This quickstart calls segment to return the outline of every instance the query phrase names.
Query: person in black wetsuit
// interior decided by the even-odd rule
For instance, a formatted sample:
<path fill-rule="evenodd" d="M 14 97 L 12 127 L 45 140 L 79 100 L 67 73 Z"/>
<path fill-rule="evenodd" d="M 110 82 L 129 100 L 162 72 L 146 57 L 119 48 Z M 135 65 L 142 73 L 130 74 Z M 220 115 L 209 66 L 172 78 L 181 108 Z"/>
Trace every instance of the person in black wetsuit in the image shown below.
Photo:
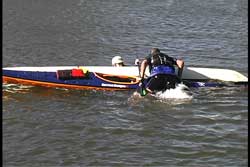
<path fill-rule="evenodd" d="M 166 89 L 175 88 L 177 83 L 181 83 L 181 77 L 184 65 L 184 61 L 180 59 L 176 59 L 169 56 L 163 53 L 157 48 L 152 48 L 150 53 L 142 62 L 140 67 L 141 79 L 143 80 L 144 78 L 145 70 L 147 66 L 149 66 L 150 74 L 148 78 L 148 83 L 147 81 L 146 88 L 147 92 L 151 93 L 155 93 L 157 91 L 165 91 Z M 175 73 L 175 69 L 174 66 L 175 64 L 178 68 L 178 77 Z"/>

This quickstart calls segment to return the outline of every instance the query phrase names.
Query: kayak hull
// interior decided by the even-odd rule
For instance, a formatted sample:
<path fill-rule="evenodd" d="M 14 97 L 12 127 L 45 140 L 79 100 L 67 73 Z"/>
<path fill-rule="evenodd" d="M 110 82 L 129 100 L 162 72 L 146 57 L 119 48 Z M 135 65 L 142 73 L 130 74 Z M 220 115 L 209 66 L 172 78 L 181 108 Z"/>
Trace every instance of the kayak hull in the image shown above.
<path fill-rule="evenodd" d="M 3 83 L 15 83 L 29 85 L 50 87 L 54 87 L 71 89 L 110 90 L 121 90 L 138 89 L 139 85 L 138 75 L 139 75 L 138 67 L 134 66 L 128 67 L 122 67 L 88 66 L 84 67 L 80 66 L 57 66 L 53 67 L 13 67 L 3 68 Z M 193 70 L 186 68 L 183 72 L 183 78 L 182 76 L 183 83 L 190 87 L 211 87 L 226 86 L 226 84 L 222 82 L 218 81 L 211 81 L 212 78 L 207 77 L 204 72 L 201 74 L 197 72 L 197 68 Z M 83 71 L 84 75 L 80 77 L 61 78 L 58 75 L 60 71 L 67 72 L 75 69 Z M 239 80 L 239 82 L 234 82 L 237 83 L 248 84 L 247 79 L 243 78 L 245 80 Z M 148 71 L 146 74 L 149 75 Z"/>
<path fill-rule="evenodd" d="M 108 80 L 100 76 L 100 74 L 89 72 L 87 77 L 80 78 L 64 79 L 58 79 L 57 74 L 56 72 L 52 72 L 30 71 L 20 71 L 8 70 L 4 70 L 3 73 L 3 82 L 6 83 L 16 83 L 21 84 L 38 86 L 55 87 L 73 89 L 92 89 L 113 90 L 117 90 L 136 89 L 138 86 L 139 81 L 135 78 L 131 77 L 133 80 L 133 82 L 121 82 L 113 80 Z M 122 77 L 124 76 L 117 76 L 117 78 Z"/>

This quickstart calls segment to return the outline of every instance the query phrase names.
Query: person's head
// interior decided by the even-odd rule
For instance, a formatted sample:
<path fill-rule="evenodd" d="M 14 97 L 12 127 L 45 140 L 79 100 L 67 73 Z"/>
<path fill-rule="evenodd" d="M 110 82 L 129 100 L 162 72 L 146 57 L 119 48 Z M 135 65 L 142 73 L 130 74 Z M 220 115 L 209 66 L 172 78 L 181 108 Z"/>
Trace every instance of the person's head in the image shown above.
<path fill-rule="evenodd" d="M 161 51 L 157 48 L 152 48 L 151 51 L 152 56 L 153 55 L 161 53 L 159 52 Z"/>
<path fill-rule="evenodd" d="M 117 67 L 121 66 L 124 66 L 124 62 L 121 56 L 116 56 L 112 58 L 112 65 L 115 66 L 119 66 Z"/>

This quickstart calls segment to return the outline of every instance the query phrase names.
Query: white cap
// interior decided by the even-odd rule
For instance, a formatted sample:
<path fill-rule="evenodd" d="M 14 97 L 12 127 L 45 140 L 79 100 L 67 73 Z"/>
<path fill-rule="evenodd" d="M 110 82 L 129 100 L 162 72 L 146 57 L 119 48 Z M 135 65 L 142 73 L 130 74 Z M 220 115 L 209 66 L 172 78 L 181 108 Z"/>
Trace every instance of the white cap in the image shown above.
<path fill-rule="evenodd" d="M 123 60 L 121 56 L 116 56 L 112 58 L 112 65 L 118 64 L 119 63 L 123 63 Z"/>

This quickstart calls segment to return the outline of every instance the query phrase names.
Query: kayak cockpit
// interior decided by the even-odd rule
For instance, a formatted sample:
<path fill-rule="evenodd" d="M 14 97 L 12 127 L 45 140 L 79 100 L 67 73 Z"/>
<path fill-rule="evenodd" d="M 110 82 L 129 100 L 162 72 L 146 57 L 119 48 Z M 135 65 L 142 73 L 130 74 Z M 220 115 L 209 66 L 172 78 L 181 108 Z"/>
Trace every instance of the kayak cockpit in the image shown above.
<path fill-rule="evenodd" d="M 94 75 L 100 79 L 105 81 L 108 82 L 114 83 L 125 84 L 135 84 L 139 83 L 139 81 L 137 77 L 131 76 L 115 75 L 110 74 L 98 73 L 94 73 Z"/>

